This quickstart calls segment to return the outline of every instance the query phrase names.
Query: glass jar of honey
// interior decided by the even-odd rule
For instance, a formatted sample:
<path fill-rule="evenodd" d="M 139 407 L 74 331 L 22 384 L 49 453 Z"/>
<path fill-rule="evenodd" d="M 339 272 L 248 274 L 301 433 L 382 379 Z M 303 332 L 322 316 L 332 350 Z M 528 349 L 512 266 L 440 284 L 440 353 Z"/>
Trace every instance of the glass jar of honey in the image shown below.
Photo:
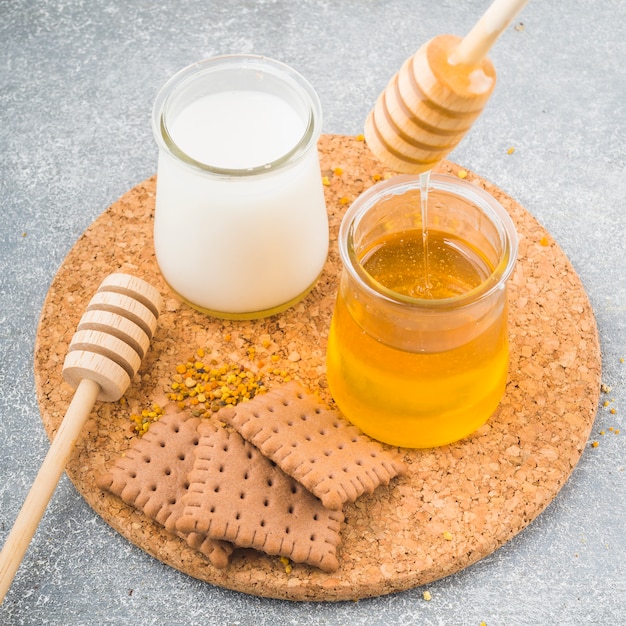
<path fill-rule="evenodd" d="M 342 413 L 365 433 L 382 442 L 405 447 L 420 448 L 439 446 L 462 439 L 484 424 L 495 411 L 505 391 L 508 369 L 507 295 L 506 284 L 516 262 L 517 238 L 513 221 L 499 202 L 480 188 L 453 176 L 431 175 L 425 221 L 422 217 L 419 176 L 405 175 L 380 183 L 358 197 L 343 217 L 339 235 L 339 248 L 343 269 L 330 331 L 327 352 L 327 374 L 331 393 Z"/>

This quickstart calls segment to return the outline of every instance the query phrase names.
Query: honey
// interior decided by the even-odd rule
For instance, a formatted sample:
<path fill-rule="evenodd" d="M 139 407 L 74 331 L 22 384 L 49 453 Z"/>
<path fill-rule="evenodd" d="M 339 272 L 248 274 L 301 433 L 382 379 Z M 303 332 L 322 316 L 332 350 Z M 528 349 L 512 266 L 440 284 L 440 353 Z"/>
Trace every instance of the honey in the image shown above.
<path fill-rule="evenodd" d="M 444 299 L 464 294 L 479 286 L 493 271 L 486 260 L 467 242 L 453 235 L 430 229 L 425 238 L 422 230 L 415 229 L 392 234 L 379 241 L 359 260 L 370 276 L 385 287 L 399 294 L 415 298 L 434 299 Z"/>
<path fill-rule="evenodd" d="M 364 310 L 349 312 L 341 296 L 337 301 L 330 332 L 327 355 L 329 383 L 334 399 L 355 425 L 375 438 L 399 445 L 411 443 L 412 447 L 427 447 L 449 443 L 479 427 L 496 408 L 504 392 L 508 360 L 508 347 L 505 315 L 499 316 L 481 334 L 457 348 L 433 353 L 407 351 L 388 346 L 363 330 L 360 317 L 368 313 Z M 457 296 L 478 286 L 490 273 L 485 261 L 466 243 L 453 236 L 431 230 L 428 235 L 429 251 L 428 287 L 424 283 L 423 233 L 417 231 L 396 234 L 381 242 L 367 256 L 362 265 L 374 279 L 395 292 L 416 298 L 439 299 Z"/>
<path fill-rule="evenodd" d="M 440 446 L 465 438 L 486 422 L 496 409 L 505 391 L 509 360 L 506 283 L 515 261 L 516 239 L 511 220 L 501 207 L 491 214 L 488 201 L 462 181 L 434 175 L 426 230 L 419 221 L 419 184 L 408 176 L 366 193 L 353 204 L 343 221 L 338 243 L 344 265 L 327 344 L 327 376 L 331 394 L 343 414 L 365 433 L 380 441 L 394 445 L 416 448 Z M 461 192 L 467 193 L 470 200 L 455 198 Z"/>

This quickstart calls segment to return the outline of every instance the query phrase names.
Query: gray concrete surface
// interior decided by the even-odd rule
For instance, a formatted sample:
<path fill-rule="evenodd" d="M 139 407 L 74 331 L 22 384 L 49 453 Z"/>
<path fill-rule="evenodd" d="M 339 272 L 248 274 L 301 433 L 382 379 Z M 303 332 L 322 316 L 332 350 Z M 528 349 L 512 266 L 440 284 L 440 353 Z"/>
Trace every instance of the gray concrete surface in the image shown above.
<path fill-rule="evenodd" d="M 626 4 L 621 0 L 530 1 L 520 18 L 524 29 L 509 28 L 492 52 L 500 81 L 485 113 L 451 158 L 509 192 L 545 225 L 570 258 L 588 292 L 597 317 L 603 354 L 603 381 L 612 387 L 614 414 L 600 408 L 592 434 L 600 446 L 587 447 L 570 480 L 545 512 L 507 545 L 471 568 L 422 588 L 360 602 L 301 604 L 255 598 L 204 584 L 164 566 L 125 541 L 90 510 L 65 477 L 61 482 L 0 612 L 0 624 L 295 624 L 440 624 L 444 625 L 621 624 L 626 618 L 626 397 L 625 390 L 626 354 L 626 127 L 625 123 L 626 77 Z M 358 134 L 374 99 L 405 58 L 430 37 L 445 32 L 464 34 L 488 5 L 486 0 L 428 2 L 424 0 L 281 0 L 217 2 L 213 0 L 0 0 L 0 544 L 10 529 L 47 448 L 34 390 L 33 349 L 39 312 L 50 283 L 69 249 L 93 220 L 123 193 L 156 171 L 156 149 L 150 131 L 150 109 L 158 89 L 170 75 L 187 64 L 211 55 L 239 52 L 265 54 L 293 65 L 312 81 L 325 107 L 324 133 Z M 622 428 L 622 434 L 610 434 L 609 427 Z"/>

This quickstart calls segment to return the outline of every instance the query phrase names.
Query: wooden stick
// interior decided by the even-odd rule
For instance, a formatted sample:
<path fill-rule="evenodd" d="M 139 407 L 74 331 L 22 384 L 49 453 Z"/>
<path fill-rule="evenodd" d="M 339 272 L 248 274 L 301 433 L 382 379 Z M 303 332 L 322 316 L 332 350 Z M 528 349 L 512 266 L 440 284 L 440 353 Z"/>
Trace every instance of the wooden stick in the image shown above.
<path fill-rule="evenodd" d="M 73 450 L 76 441 L 92 409 L 101 388 L 95 381 L 83 379 L 76 390 L 67 412 L 55 437 L 11 531 L 0 553 L 0 604 L 4 598 L 9 588 L 49 502 Z"/>
<path fill-rule="evenodd" d="M 75 445 L 96 401 L 117 401 L 123 395 L 137 371 L 154 333 L 162 301 L 158 291 L 141 279 L 123 274 L 114 274 L 105 279 L 91 300 L 70 343 L 63 367 L 63 378 L 76 389 L 71 403 L 0 554 L 0 605 L 3 601 L 68 461 Z"/>
<path fill-rule="evenodd" d="M 458 64 L 477 65 L 487 54 L 500 35 L 523 8 L 529 0 L 495 0 L 467 35 L 463 39 L 450 57 L 450 64 Z"/>
<path fill-rule="evenodd" d="M 493 90 L 496 80 L 495 68 L 487 56 L 487 52 L 503 31 L 529 0 L 495 0 L 464 39 L 451 35 L 439 35 L 425 44 L 405 62 L 378 98 L 365 123 L 364 133 L 368 146 L 379 160 L 397 173 L 420 174 L 430 170 L 453 150 L 467 133 L 484 108 Z"/>

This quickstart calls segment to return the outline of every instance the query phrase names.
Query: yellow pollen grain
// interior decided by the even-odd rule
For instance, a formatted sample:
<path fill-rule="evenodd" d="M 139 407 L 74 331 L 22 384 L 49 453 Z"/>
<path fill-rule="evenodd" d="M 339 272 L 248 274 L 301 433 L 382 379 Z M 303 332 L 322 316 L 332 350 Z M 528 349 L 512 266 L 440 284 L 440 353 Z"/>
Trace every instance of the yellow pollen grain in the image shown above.
<path fill-rule="evenodd" d="M 180 410 L 188 409 L 194 417 L 209 417 L 226 405 L 234 405 L 251 399 L 259 394 L 265 393 L 266 390 L 260 376 L 234 363 L 219 365 L 213 359 L 210 366 L 196 358 L 177 365 L 169 381 L 163 388 L 166 397 L 170 402 L 175 402 Z M 131 415 L 135 432 L 140 436 L 146 433 L 151 423 L 159 419 L 163 412 L 159 405 L 155 404 L 149 409 L 144 409 L 140 415 Z M 202 357 L 207 353 L 201 348 L 195 352 L 195 357 Z M 229 334 L 225 339 L 231 339 Z"/>

